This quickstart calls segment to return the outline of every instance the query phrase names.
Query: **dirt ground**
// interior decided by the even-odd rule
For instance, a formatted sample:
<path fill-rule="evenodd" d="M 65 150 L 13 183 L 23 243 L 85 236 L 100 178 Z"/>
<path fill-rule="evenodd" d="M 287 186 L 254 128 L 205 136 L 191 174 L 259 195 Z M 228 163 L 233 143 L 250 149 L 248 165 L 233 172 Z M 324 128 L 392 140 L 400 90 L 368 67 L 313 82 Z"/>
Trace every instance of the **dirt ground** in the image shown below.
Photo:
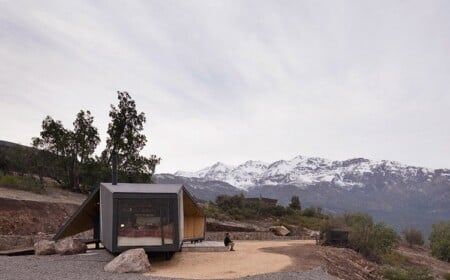
<path fill-rule="evenodd" d="M 85 195 L 73 193 L 55 188 L 47 188 L 47 194 L 38 194 L 25 191 L 5 188 L 0 187 L 0 235 L 34 235 L 40 233 L 54 234 L 59 228 L 72 214 L 85 199 Z M 4 243 L 2 249 L 8 249 Z"/>
<path fill-rule="evenodd" d="M 220 278 L 234 278 L 274 272 L 301 272 L 320 266 L 330 274 L 342 279 L 380 279 L 380 272 L 381 268 L 377 265 L 364 259 L 361 255 L 349 249 L 315 246 L 314 241 L 274 240 L 272 241 L 236 241 L 236 252 L 230 252 L 199 253 L 189 252 L 178 253 L 169 261 L 152 261 L 153 270 L 149 275 L 156 276 L 203 279 Z M 84 200 L 86 196 L 52 188 L 47 189 L 47 194 L 43 195 L 0 187 L 0 236 L 7 237 L 15 235 L 24 236 L 40 233 L 54 233 L 70 216 Z M 409 258 L 412 264 L 431 266 L 435 276 L 450 271 L 450 264 L 435 259 L 430 256 L 429 249 L 419 248 L 412 249 L 402 246 L 397 250 Z M 10 249 L 6 244 L 0 244 L 4 246 L 3 250 Z"/>
<path fill-rule="evenodd" d="M 236 241 L 236 252 L 186 252 L 178 253 L 169 261 L 162 261 L 152 262 L 152 272 L 147 275 L 154 276 L 203 279 L 226 278 L 234 278 L 276 272 L 299 272 L 321 267 L 329 273 L 342 279 L 381 279 L 377 273 L 378 265 L 364 260 L 357 252 L 347 249 L 317 246 L 313 240 L 297 240 L 293 241 Z"/>
<path fill-rule="evenodd" d="M 46 194 L 38 194 L 26 191 L 0 187 L 0 198 L 14 199 L 19 200 L 35 201 L 42 202 L 63 203 L 80 205 L 86 199 L 86 195 L 75 193 L 52 187 L 46 187 Z"/>
<path fill-rule="evenodd" d="M 291 257 L 284 254 L 260 251 L 263 248 L 276 248 L 296 245 L 301 246 L 312 243 L 312 241 L 305 241 L 236 241 L 235 247 L 236 251 L 222 252 L 188 252 L 176 253 L 170 261 L 160 261 L 152 263 L 152 272 L 147 275 L 153 276 L 200 279 L 223 278 L 234 278 L 280 271 L 285 268 L 293 264 Z"/>
<path fill-rule="evenodd" d="M 396 250 L 409 258 L 410 262 L 414 264 L 419 265 L 427 266 L 431 268 L 435 276 L 442 275 L 450 272 L 450 263 L 439 260 L 431 256 L 430 249 L 422 247 L 418 247 L 410 248 L 406 246 L 400 246 L 400 248 Z"/>

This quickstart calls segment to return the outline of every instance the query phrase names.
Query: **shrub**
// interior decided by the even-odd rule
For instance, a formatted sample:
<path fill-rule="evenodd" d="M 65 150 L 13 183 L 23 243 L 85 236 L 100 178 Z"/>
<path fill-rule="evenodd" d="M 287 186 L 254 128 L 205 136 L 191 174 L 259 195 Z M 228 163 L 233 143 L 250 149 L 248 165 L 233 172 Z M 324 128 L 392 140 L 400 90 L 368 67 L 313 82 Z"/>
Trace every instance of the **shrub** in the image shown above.
<path fill-rule="evenodd" d="M 316 209 L 313 207 L 308 207 L 303 210 L 302 215 L 308 217 L 314 217 L 316 214 Z"/>
<path fill-rule="evenodd" d="M 443 276 L 443 279 L 448 280 L 450 280 L 450 272 L 446 273 L 445 273 L 441 276 Z"/>
<path fill-rule="evenodd" d="M 298 196 L 292 196 L 291 199 L 291 201 L 289 205 L 289 208 L 296 210 L 301 210 L 301 205 L 300 200 Z"/>
<path fill-rule="evenodd" d="M 382 257 L 386 254 L 390 252 L 397 244 L 398 240 L 398 236 L 395 231 L 391 228 L 382 223 L 379 223 L 374 225 L 366 224 L 356 225 L 352 226 L 352 230 L 350 231 L 349 238 L 350 245 L 351 247 L 365 256 L 375 261 L 381 261 Z"/>
<path fill-rule="evenodd" d="M 407 271 L 403 269 L 395 268 L 390 268 L 383 271 L 383 276 L 385 279 L 392 280 L 409 280 Z"/>
<path fill-rule="evenodd" d="M 37 193 L 41 193 L 45 192 L 44 188 L 43 187 L 37 179 L 31 176 L 27 175 L 21 176 L 7 174 L 9 175 L 4 175 L 0 176 L 0 186 L 2 187 L 18 189 Z"/>
<path fill-rule="evenodd" d="M 397 245 L 399 239 L 397 233 L 391 228 L 382 223 L 374 224 L 371 216 L 366 214 L 358 213 L 354 214 L 348 214 L 341 217 L 336 217 L 324 222 L 321 228 L 321 236 L 329 236 L 328 232 L 333 228 L 344 229 L 349 231 L 348 243 L 349 247 L 371 259 L 378 262 L 382 261 L 383 256 L 391 252 L 393 248 Z M 328 244 L 327 240 L 324 240 L 324 244 Z"/>
<path fill-rule="evenodd" d="M 6 187 L 9 188 L 16 188 L 20 186 L 19 181 L 17 177 L 13 175 L 2 175 L 0 179 L 0 186 Z"/>
<path fill-rule="evenodd" d="M 445 261 L 450 262 L 450 221 L 445 222 L 441 222 L 433 225 L 431 233 L 429 238 L 432 255 L 441 260 Z"/>
<path fill-rule="evenodd" d="M 393 266 L 400 266 L 408 263 L 410 260 L 408 257 L 396 251 L 392 251 L 384 255 L 382 260 L 383 264 L 385 264 Z"/>
<path fill-rule="evenodd" d="M 403 235 L 404 239 L 408 244 L 411 248 L 414 245 L 418 245 L 422 246 L 424 243 L 424 239 L 421 231 L 417 229 L 411 228 L 403 231 Z"/>
<path fill-rule="evenodd" d="M 392 280 L 433 280 L 434 278 L 431 274 L 431 272 L 429 268 L 425 267 L 413 267 L 411 268 L 406 269 L 408 270 L 401 268 L 390 268 L 383 271 L 383 276 L 385 279 Z"/>
<path fill-rule="evenodd" d="M 321 225 L 326 218 L 308 217 L 300 216 L 299 219 L 299 224 L 309 229 L 318 231 L 321 229 Z"/>

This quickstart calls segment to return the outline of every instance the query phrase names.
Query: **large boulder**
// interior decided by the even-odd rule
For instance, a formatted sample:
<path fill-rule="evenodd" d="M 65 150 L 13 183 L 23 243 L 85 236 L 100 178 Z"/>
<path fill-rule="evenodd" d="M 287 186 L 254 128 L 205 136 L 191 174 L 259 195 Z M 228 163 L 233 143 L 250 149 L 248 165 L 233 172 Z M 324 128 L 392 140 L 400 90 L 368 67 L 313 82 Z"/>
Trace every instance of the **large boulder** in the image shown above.
<path fill-rule="evenodd" d="M 79 240 L 74 239 L 70 238 L 66 238 L 66 239 L 61 240 L 56 243 L 55 248 L 56 253 L 60 255 L 69 255 L 85 253 L 87 249 L 87 247 L 85 243 Z"/>
<path fill-rule="evenodd" d="M 279 236 L 285 236 L 289 234 L 290 234 L 290 232 L 286 227 L 282 226 L 273 226 L 268 229 L 276 235 Z"/>
<path fill-rule="evenodd" d="M 43 240 L 39 241 L 34 244 L 35 255 L 51 255 L 56 253 L 55 246 L 55 241 Z"/>
<path fill-rule="evenodd" d="M 149 272 L 151 268 L 150 263 L 144 249 L 140 248 L 138 249 L 131 249 L 124 252 L 115 258 L 110 262 L 103 267 L 106 272 L 119 273 L 142 273 Z"/>

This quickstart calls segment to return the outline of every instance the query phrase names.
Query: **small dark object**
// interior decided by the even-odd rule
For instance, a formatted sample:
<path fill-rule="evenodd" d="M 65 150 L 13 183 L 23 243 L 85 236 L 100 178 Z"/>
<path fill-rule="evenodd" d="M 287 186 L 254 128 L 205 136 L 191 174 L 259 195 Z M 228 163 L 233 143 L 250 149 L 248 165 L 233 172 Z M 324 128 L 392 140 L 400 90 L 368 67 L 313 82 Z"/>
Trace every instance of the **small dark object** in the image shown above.
<path fill-rule="evenodd" d="M 349 232 L 347 230 L 339 229 L 332 229 L 322 234 L 324 240 L 323 244 L 326 245 L 334 246 L 339 247 L 347 247 L 349 242 L 348 239 Z"/>

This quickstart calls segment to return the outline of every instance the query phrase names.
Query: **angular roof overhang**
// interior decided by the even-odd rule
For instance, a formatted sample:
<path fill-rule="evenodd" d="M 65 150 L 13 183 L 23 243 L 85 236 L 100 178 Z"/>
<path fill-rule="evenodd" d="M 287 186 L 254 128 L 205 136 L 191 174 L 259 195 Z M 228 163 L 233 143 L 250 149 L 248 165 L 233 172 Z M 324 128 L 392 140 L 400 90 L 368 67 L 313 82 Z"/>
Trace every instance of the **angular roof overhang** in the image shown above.
<path fill-rule="evenodd" d="M 99 222 L 100 212 L 100 192 L 98 186 L 88 197 L 69 219 L 58 231 L 53 238 L 53 240 L 57 240 L 77 234 L 91 229 L 95 227 L 95 223 Z"/>

